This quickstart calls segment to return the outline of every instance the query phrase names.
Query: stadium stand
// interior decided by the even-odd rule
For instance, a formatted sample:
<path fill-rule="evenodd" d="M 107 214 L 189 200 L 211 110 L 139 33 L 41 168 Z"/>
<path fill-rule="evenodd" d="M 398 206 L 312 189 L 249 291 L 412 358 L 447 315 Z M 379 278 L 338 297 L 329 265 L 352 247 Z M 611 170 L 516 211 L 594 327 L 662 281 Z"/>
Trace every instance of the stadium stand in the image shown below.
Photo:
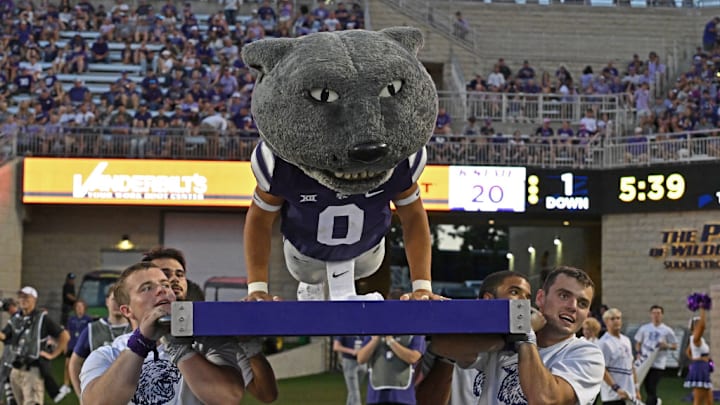
<path fill-rule="evenodd" d="M 450 132 L 436 134 L 429 145 L 431 163 L 534 165 L 580 167 L 611 167 L 615 165 L 644 165 L 669 161 L 719 158 L 717 72 L 720 67 L 720 52 L 697 49 L 706 13 L 680 13 L 670 5 L 650 10 L 618 7 L 604 9 L 569 4 L 555 9 L 527 4 L 450 3 L 463 13 L 452 11 L 448 2 L 370 0 L 364 5 L 352 3 L 294 5 L 288 1 L 251 3 L 232 15 L 216 3 L 151 2 L 103 4 L 82 0 L 35 8 L 22 2 L 10 8 L 0 7 L 2 46 L 0 53 L 0 158 L 24 155 L 247 159 L 258 138 L 249 108 L 254 80 L 238 56 L 241 45 L 268 36 L 301 36 L 312 32 L 406 24 L 423 27 L 428 42 L 421 54 L 440 89 L 440 106 L 447 110 Z M 672 18 L 673 30 L 667 30 L 667 18 Z M 619 12 L 624 16 L 621 24 L 616 21 Z"/>

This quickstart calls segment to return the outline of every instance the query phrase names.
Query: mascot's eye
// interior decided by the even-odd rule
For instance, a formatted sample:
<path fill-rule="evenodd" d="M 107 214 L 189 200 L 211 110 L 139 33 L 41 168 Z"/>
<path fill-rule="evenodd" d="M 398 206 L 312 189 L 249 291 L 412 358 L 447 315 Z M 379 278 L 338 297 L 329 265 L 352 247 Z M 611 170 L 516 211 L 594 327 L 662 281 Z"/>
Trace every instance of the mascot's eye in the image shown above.
<path fill-rule="evenodd" d="M 382 89 L 379 96 L 382 98 L 392 97 L 396 95 L 401 89 L 403 84 L 401 80 L 393 80 L 395 81 L 390 82 L 387 86 Z"/>
<path fill-rule="evenodd" d="M 312 98 L 318 101 L 326 103 L 331 103 L 337 100 L 340 96 L 336 92 L 327 88 L 315 88 L 311 89 L 309 93 Z"/>

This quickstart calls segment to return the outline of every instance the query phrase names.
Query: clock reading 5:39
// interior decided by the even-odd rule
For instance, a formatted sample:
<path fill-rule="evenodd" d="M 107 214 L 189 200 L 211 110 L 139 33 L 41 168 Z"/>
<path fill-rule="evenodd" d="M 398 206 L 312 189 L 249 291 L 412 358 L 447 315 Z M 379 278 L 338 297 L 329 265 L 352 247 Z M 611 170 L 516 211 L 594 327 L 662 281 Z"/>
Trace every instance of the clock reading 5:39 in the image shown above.
<path fill-rule="evenodd" d="M 619 186 L 620 193 L 618 196 L 619 200 L 628 203 L 636 201 L 660 201 L 665 199 L 676 200 L 682 198 L 685 192 L 685 179 L 680 173 L 672 173 L 667 176 L 660 174 L 649 175 L 644 179 L 640 179 L 636 176 L 626 176 L 620 177 Z"/>

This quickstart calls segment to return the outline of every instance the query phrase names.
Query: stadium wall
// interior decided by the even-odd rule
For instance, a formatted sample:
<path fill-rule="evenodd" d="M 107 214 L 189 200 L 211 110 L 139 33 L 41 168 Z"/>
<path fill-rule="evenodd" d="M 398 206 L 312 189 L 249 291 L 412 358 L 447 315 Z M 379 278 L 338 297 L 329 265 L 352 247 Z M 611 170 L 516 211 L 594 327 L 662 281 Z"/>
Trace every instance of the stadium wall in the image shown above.
<path fill-rule="evenodd" d="M 21 260 L 23 247 L 22 240 L 22 205 L 18 202 L 17 181 L 21 167 L 18 159 L 0 166 L 0 298 L 8 296 L 14 297 L 16 291 L 20 288 L 22 271 Z"/>

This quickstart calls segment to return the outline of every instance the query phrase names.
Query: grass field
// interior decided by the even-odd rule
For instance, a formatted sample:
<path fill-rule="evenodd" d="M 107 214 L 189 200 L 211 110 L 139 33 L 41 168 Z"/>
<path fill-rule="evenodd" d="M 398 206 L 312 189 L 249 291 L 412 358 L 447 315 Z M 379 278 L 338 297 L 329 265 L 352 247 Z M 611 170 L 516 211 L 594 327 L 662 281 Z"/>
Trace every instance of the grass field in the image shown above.
<path fill-rule="evenodd" d="M 279 383 L 279 399 L 273 404 L 280 405 L 343 405 L 345 401 L 345 386 L 341 371 L 305 377 L 282 380 Z M 690 391 L 682 387 L 683 380 L 673 375 L 662 380 L 660 384 L 660 396 L 663 400 L 663 405 L 681 405 L 687 403 L 683 401 Z M 62 382 L 62 364 L 56 360 L 53 364 L 57 382 Z M 59 404 L 66 405 L 79 405 L 78 399 L 74 394 L 70 394 Z M 261 403 L 248 396 L 241 404 L 246 405 L 257 405 Z M 54 404 L 50 399 L 46 398 L 46 405 Z"/>

